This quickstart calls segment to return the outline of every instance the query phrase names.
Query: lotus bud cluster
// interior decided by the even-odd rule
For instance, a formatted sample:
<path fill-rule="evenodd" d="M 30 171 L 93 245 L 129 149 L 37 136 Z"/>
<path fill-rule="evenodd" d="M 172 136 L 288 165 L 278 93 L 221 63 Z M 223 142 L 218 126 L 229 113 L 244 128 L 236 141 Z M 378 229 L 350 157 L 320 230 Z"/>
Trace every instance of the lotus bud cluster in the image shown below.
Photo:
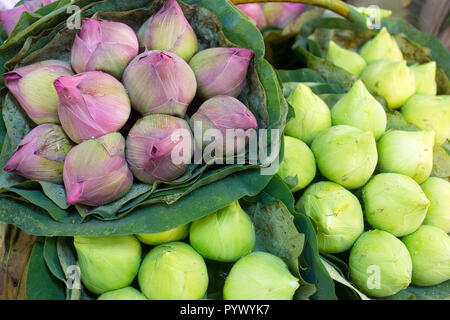
<path fill-rule="evenodd" d="M 12 156 L 5 165 L 4 170 L 8 172 L 13 172 L 32 180 L 36 180 L 45 181 L 53 183 L 63 183 L 63 171 L 64 161 L 68 152 L 72 148 L 72 144 L 60 126 L 55 124 L 43 124 L 30 131 L 20 143 Z"/>
<path fill-rule="evenodd" d="M 400 107 L 416 92 L 416 85 L 414 76 L 411 70 L 407 66 L 405 60 L 399 61 L 379 60 L 368 65 L 361 73 L 361 78 L 368 87 L 380 95 L 384 97 L 387 102 L 389 108 L 395 109 Z"/>
<path fill-rule="evenodd" d="M 91 206 L 97 206 L 105 204 L 115 200 L 126 194 L 131 187 L 133 180 L 133 176 L 125 160 L 125 140 L 120 133 L 111 133 L 94 140 L 88 140 L 74 147 L 67 156 L 64 165 L 63 177 L 67 196 L 67 202 L 70 204 L 83 204 Z"/>
<path fill-rule="evenodd" d="M 287 100 L 294 110 L 296 116 L 288 122 L 286 126 L 285 133 L 290 136 L 294 137 L 301 140 L 310 145 L 314 138 L 322 131 L 331 127 L 331 117 L 330 110 L 323 100 L 313 93 L 309 87 L 300 83 L 298 85 L 290 95 Z"/>
<path fill-rule="evenodd" d="M 237 5 L 237 8 L 240 10 L 250 18 L 251 18 L 256 25 L 258 29 L 261 29 L 267 25 L 267 21 L 262 7 L 260 4 L 254 3 L 248 3 L 250 4 L 245 4 Z"/>
<path fill-rule="evenodd" d="M 192 134 L 188 124 L 185 120 L 167 115 L 156 114 L 147 116 L 137 121 L 130 131 L 127 138 L 126 145 L 126 157 L 132 171 L 137 178 L 143 182 L 151 184 L 157 181 L 171 181 L 181 176 L 186 170 L 193 153 Z"/>
<path fill-rule="evenodd" d="M 155 50 L 162 50 L 171 52 L 188 62 L 194 54 L 198 51 L 198 44 L 196 34 L 185 17 L 181 8 L 176 0 L 168 0 L 160 10 L 146 21 L 141 27 L 138 32 L 139 44 L 142 49 Z"/>
<path fill-rule="evenodd" d="M 364 68 L 366 67 L 366 63 L 364 59 L 357 53 L 353 51 L 343 48 L 338 45 L 333 41 L 330 41 L 327 52 L 327 60 L 331 62 L 337 66 L 345 70 L 354 75 L 359 75 Z"/>
<path fill-rule="evenodd" d="M 238 48 L 211 48 L 201 51 L 194 55 L 189 63 L 195 74 L 198 86 L 198 93 L 204 100 L 219 95 L 226 95 L 236 97 L 240 94 L 246 83 L 246 76 L 248 67 L 253 54 L 253 50 Z"/>
<path fill-rule="evenodd" d="M 185 114 L 188 106 L 194 98 L 197 88 L 197 83 L 194 73 L 186 62 L 175 54 L 165 51 L 154 50 L 150 51 L 146 51 L 138 56 L 129 64 L 124 73 L 123 78 L 123 82 L 129 94 L 133 108 L 145 115 L 158 113 L 178 116 L 182 118 Z"/>
<path fill-rule="evenodd" d="M 62 61 L 56 60 L 46 60 L 7 72 L 3 76 L 5 84 L 9 91 L 14 96 L 30 118 L 37 124 L 50 123 L 59 123 L 58 112 L 58 96 L 53 84 L 56 79 L 62 76 L 72 76 L 73 74 L 70 65 Z"/>
<path fill-rule="evenodd" d="M 386 131 L 387 119 L 386 113 L 381 105 L 369 92 L 362 81 L 358 80 L 352 87 L 349 92 L 334 105 L 331 111 L 331 116 L 333 125 L 347 125 L 355 127 L 365 131 L 371 131 L 377 141 Z"/>
<path fill-rule="evenodd" d="M 300 3 L 286 3 L 275 2 L 273 3 L 268 3 L 263 5 L 263 9 L 266 17 L 267 23 L 269 26 L 273 26 L 281 28 L 285 27 L 296 20 L 301 13 L 305 10 L 306 6 Z"/>
<path fill-rule="evenodd" d="M 119 79 L 120 79 L 125 68 L 128 64 L 138 53 L 139 46 L 137 38 L 133 30 L 127 25 L 122 23 L 91 19 L 84 19 L 82 25 L 80 35 L 76 35 L 72 48 L 71 55 L 71 61 L 73 69 L 78 73 L 89 71 L 102 71 L 110 74 Z"/>
<path fill-rule="evenodd" d="M 299 280 L 291 274 L 285 262 L 278 257 L 269 253 L 258 251 L 260 252 L 253 252 L 241 258 L 234 264 L 225 281 L 223 292 L 223 296 L 224 300 L 292 300 L 295 292 L 299 286 Z"/>
<path fill-rule="evenodd" d="M 20 18 L 21 14 L 26 11 L 33 12 L 44 6 L 45 6 L 57 0 L 24 0 L 23 3 L 13 8 L 5 10 L 0 10 L 0 23 L 3 27 L 8 35 L 10 35 Z"/>
<path fill-rule="evenodd" d="M 436 95 L 437 91 L 436 76 L 436 70 L 437 66 L 435 61 L 431 61 L 431 62 L 423 64 L 416 64 L 409 67 L 409 69 L 413 72 L 416 84 L 416 93 L 428 94 L 432 95 Z"/>
<path fill-rule="evenodd" d="M 393 130 L 388 132 L 381 138 L 377 144 L 378 155 L 379 155 L 378 169 L 383 172 L 390 172 L 403 174 L 412 178 L 419 184 L 425 181 L 431 173 L 433 164 L 434 131 L 416 131 L 418 132 L 408 131 Z"/>
<path fill-rule="evenodd" d="M 79 74 L 69 77 L 59 77 L 54 83 L 59 99 L 58 110 L 59 118 L 64 130 L 74 142 L 79 143 L 85 140 L 99 137 L 108 133 L 117 131 L 125 124 L 129 117 L 131 110 L 130 101 L 125 89 L 121 83 L 111 75 L 97 71 L 92 71 Z"/>
<path fill-rule="evenodd" d="M 204 148 L 209 144 L 215 144 L 218 140 L 211 142 L 207 141 L 208 130 L 216 130 L 210 131 L 212 136 L 219 139 L 223 144 L 223 155 L 231 156 L 240 154 L 244 149 L 250 138 L 255 132 L 258 127 L 257 120 L 250 110 L 240 101 L 230 96 L 217 96 L 204 102 L 190 120 L 191 126 L 195 131 L 195 126 L 201 126 L 202 134 L 200 138 L 204 137 L 203 141 L 196 141 L 197 146 Z M 197 134 L 196 138 L 200 137 Z"/>
<path fill-rule="evenodd" d="M 375 61 L 380 60 L 403 61 L 403 57 L 402 53 L 396 41 L 389 33 L 384 26 L 379 33 L 372 39 L 370 40 L 361 48 L 360 53 L 367 63 Z"/>
<path fill-rule="evenodd" d="M 321 252 L 336 253 L 343 252 L 349 249 L 364 230 L 363 212 L 360 204 L 357 198 L 352 193 L 341 186 L 335 183 L 327 181 L 323 181 L 311 185 L 303 194 L 296 205 L 304 208 L 306 213 L 315 223 L 318 229 L 318 247 Z"/>

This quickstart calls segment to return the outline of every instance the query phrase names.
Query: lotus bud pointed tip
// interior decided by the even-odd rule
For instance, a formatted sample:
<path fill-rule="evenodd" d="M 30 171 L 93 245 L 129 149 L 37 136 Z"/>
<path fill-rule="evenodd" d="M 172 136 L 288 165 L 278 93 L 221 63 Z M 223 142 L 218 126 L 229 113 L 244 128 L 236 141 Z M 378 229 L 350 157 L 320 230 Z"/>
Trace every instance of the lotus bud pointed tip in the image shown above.
<path fill-rule="evenodd" d="M 220 95 L 225 95 L 237 97 L 246 85 L 246 76 L 250 61 L 253 55 L 253 51 L 249 49 L 237 48 L 221 48 L 210 48 L 199 52 L 190 60 L 190 65 L 196 76 L 198 87 L 198 92 L 201 97 L 205 99 Z"/>

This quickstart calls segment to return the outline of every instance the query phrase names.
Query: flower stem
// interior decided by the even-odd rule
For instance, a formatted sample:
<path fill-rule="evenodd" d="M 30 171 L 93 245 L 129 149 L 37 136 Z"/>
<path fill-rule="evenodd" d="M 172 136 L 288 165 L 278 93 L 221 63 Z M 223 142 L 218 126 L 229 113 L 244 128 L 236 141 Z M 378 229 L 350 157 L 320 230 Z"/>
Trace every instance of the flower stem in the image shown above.
<path fill-rule="evenodd" d="M 367 28 L 367 21 L 366 17 L 356 10 L 353 6 L 349 5 L 342 1 L 338 0 L 231 0 L 232 3 L 236 5 L 240 4 L 251 3 L 281 2 L 301 3 L 320 7 L 328 9 L 346 18 L 350 21 L 354 23 L 363 28 Z"/>

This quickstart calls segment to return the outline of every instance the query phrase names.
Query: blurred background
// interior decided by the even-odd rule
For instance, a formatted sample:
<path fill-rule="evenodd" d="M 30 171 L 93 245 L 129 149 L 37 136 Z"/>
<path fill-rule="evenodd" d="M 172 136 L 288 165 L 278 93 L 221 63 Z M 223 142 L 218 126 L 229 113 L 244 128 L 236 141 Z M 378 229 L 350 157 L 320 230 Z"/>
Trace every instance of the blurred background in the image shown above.
<path fill-rule="evenodd" d="M 392 11 L 394 17 L 399 17 L 403 18 L 422 31 L 430 33 L 440 38 L 446 47 L 450 50 L 450 19 L 449 15 L 450 9 L 450 0 L 346 0 L 346 2 L 356 6 L 362 6 L 377 5 L 382 8 L 387 9 Z M 0 10 L 12 8 L 19 0 L 0 0 Z"/>

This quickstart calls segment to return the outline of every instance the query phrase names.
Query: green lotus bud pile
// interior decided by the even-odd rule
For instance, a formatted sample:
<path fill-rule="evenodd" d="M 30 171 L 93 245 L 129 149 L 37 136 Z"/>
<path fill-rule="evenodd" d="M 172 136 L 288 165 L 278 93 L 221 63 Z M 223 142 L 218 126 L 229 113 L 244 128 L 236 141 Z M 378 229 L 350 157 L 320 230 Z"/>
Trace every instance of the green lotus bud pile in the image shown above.
<path fill-rule="evenodd" d="M 350 192 L 341 186 L 335 183 L 327 181 L 323 181 L 311 185 L 303 194 L 297 203 L 297 206 L 303 206 L 307 215 L 314 221 L 317 228 L 318 246 L 320 252 L 336 253 L 343 252 L 349 249 L 364 230 L 363 215 L 361 206 L 357 198 Z"/>
<path fill-rule="evenodd" d="M 411 177 L 419 184 L 425 181 L 431 173 L 433 164 L 434 131 L 416 131 L 418 132 L 394 130 L 386 133 L 377 143 L 378 157 L 379 155 L 378 169 L 383 172 L 399 173 Z"/>
<path fill-rule="evenodd" d="M 373 134 L 369 131 L 365 131 L 352 127 L 344 125 L 337 125 L 326 130 L 318 134 L 312 143 L 311 148 L 315 156 L 319 170 L 325 177 L 349 189 L 354 189 L 363 186 L 371 177 L 376 167 L 378 157 L 377 154 L 376 143 Z"/>
<path fill-rule="evenodd" d="M 366 217 L 371 226 L 374 228 L 386 231 L 398 237 L 407 235 L 417 230 L 425 219 L 426 213 L 430 203 L 420 187 L 412 178 L 404 175 L 393 173 L 382 173 L 373 177 L 363 188 L 362 193 Z"/>
<path fill-rule="evenodd" d="M 439 284 L 450 279 L 450 236 L 437 227 L 424 225 L 419 228 L 418 230 L 402 239 L 408 250 L 411 256 L 413 269 L 412 270 L 412 284 L 420 286 L 431 286 Z"/>
<path fill-rule="evenodd" d="M 381 30 L 374 38 L 370 40 L 361 48 L 360 53 L 367 63 L 375 61 L 380 60 L 403 61 L 403 57 L 402 53 L 396 41 L 389 33 L 384 26 Z"/>
<path fill-rule="evenodd" d="M 421 184 L 421 188 L 430 202 L 430 205 L 427 212 L 424 222 L 424 224 L 433 226 L 437 227 L 441 229 L 446 233 L 450 233 L 450 183 L 443 179 L 435 177 L 429 177 L 425 182 Z"/>
<path fill-rule="evenodd" d="M 416 91 L 416 85 L 414 75 L 407 66 L 405 61 L 377 60 L 367 66 L 361 73 L 361 78 L 368 87 L 380 95 L 384 97 L 387 102 L 389 108 L 393 108 L 393 109 L 401 107 Z"/>
<path fill-rule="evenodd" d="M 208 275 L 206 266 L 202 257 L 191 247 L 185 243 L 181 242 L 171 242 L 171 243 L 159 245 L 151 250 L 145 257 L 142 262 L 138 275 L 139 285 L 144 295 L 151 300 L 197 300 L 202 298 L 206 292 L 208 284 Z"/>
<path fill-rule="evenodd" d="M 126 236 L 83 237 L 77 236 L 73 239 L 78 258 L 78 262 L 81 272 L 81 280 L 88 290 L 96 294 L 101 294 L 105 292 L 120 289 L 130 285 L 138 272 L 141 259 L 141 246 L 138 240 L 133 236 Z"/>
<path fill-rule="evenodd" d="M 295 192 L 304 188 L 311 183 L 316 174 L 316 164 L 314 155 L 308 146 L 302 141 L 292 137 L 286 136 L 284 138 L 284 156 L 283 161 L 279 164 L 278 174 L 287 184 L 291 186 L 291 191 Z"/>
<path fill-rule="evenodd" d="M 299 286 L 298 279 L 292 275 L 283 260 L 271 254 L 264 252 L 254 252 L 243 257 L 236 262 L 227 276 L 223 290 L 223 298 L 226 300 L 290 300 Z"/>
<path fill-rule="evenodd" d="M 401 112 L 405 119 L 419 128 L 423 130 L 434 131 L 435 135 L 435 144 L 439 146 L 445 143 L 450 137 L 450 95 L 443 95 L 439 96 L 420 94 L 416 94 L 408 100 L 406 104 L 402 107 Z"/>
<path fill-rule="evenodd" d="M 378 140 L 384 133 L 386 129 L 387 119 L 386 114 L 383 108 L 380 104 L 369 92 L 362 81 L 358 80 L 352 87 L 349 92 L 334 105 L 331 111 L 331 116 L 333 125 L 347 125 L 355 127 L 365 131 L 371 131 L 373 134 L 375 139 Z"/>
<path fill-rule="evenodd" d="M 436 61 L 432 61 L 424 64 L 416 64 L 409 67 L 409 69 L 413 72 L 416 84 L 416 93 L 421 93 L 425 94 L 436 95 L 437 91 L 436 76 Z"/>
<path fill-rule="evenodd" d="M 330 41 L 328 47 L 326 59 L 330 62 L 354 75 L 359 75 L 364 68 L 366 67 L 366 63 L 364 59 L 357 53 L 353 51 L 343 48 L 336 44 L 334 41 Z"/>
<path fill-rule="evenodd" d="M 392 295 L 406 288 L 411 283 L 412 271 L 413 268 L 411 258 L 407 248 L 401 241 L 389 233 L 381 230 L 373 230 L 364 233 L 360 236 L 351 250 L 349 260 L 350 273 L 352 281 L 365 293 L 374 297 L 384 297 Z"/>
<path fill-rule="evenodd" d="M 296 116 L 288 122 L 285 129 L 286 134 L 301 140 L 310 145 L 314 138 L 322 131 L 330 127 L 331 127 L 331 118 L 330 111 L 327 105 L 305 85 L 300 83 L 294 90 L 287 99 L 287 102 L 293 107 Z"/>
<path fill-rule="evenodd" d="M 136 237 L 143 243 L 150 245 L 157 245 L 174 241 L 184 240 L 188 235 L 190 226 L 189 224 L 185 224 L 170 230 L 158 233 L 144 234 L 136 234 Z"/>
<path fill-rule="evenodd" d="M 192 223 L 190 234 L 190 243 L 193 248 L 205 258 L 207 259 L 225 262 L 231 262 L 236 260 L 252 251 L 255 245 L 255 233 L 253 224 L 250 218 L 240 206 L 238 201 L 234 201 L 232 204 L 218 211 Z"/>

